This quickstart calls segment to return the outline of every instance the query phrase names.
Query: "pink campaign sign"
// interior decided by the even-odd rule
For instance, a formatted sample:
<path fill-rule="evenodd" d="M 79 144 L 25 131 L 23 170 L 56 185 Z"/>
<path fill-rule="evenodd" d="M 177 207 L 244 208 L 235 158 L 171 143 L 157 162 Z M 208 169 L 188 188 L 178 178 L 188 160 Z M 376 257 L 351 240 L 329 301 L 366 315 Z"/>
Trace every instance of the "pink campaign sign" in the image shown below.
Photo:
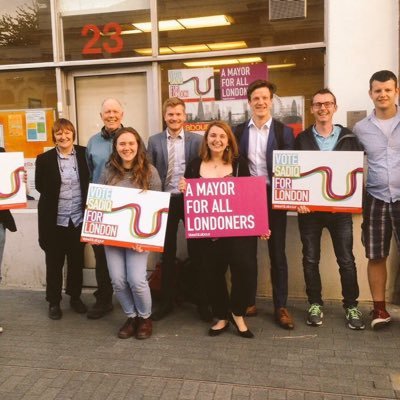
<path fill-rule="evenodd" d="M 233 178 L 193 179 L 187 179 L 187 187 L 184 197 L 186 238 L 208 238 L 242 236 L 260 236 L 267 233 L 269 228 L 268 221 L 266 187 L 266 177 L 238 177 Z"/>

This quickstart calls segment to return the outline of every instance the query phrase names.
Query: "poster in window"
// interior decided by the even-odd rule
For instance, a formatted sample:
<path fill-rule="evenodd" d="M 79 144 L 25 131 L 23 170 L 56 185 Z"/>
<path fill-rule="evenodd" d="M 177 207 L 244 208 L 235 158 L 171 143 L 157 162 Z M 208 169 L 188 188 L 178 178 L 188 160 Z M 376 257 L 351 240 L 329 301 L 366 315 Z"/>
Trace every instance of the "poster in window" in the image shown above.
<path fill-rule="evenodd" d="M 170 70 L 168 71 L 169 93 L 169 97 L 178 97 L 185 101 L 199 101 L 199 99 L 206 101 L 210 101 L 215 99 L 214 78 L 214 73 L 213 68 L 195 68 L 191 69 L 184 69 Z"/>
<path fill-rule="evenodd" d="M 37 141 L 47 141 L 46 120 L 46 115 L 45 111 L 41 110 L 37 110 L 33 111 L 26 111 L 25 115 L 26 119 L 26 136 L 28 142 Z"/>

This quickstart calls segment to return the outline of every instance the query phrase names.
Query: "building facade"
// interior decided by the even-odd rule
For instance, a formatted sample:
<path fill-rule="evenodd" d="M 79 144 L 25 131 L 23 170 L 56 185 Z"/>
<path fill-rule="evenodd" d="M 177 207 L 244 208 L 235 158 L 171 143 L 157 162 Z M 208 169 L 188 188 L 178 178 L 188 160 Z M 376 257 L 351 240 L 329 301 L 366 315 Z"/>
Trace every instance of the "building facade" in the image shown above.
<path fill-rule="evenodd" d="M 102 100 L 107 97 L 119 98 L 125 109 L 124 125 L 134 126 L 145 139 L 162 129 L 161 103 L 171 95 L 178 95 L 188 102 L 188 130 L 201 131 L 209 120 L 223 118 L 234 125 L 248 116 L 244 89 L 253 77 L 268 77 L 278 88 L 273 111 L 276 117 L 299 128 L 310 125 L 311 117 L 309 111 L 311 96 L 315 90 L 327 86 L 336 94 L 339 106 L 335 122 L 350 126 L 357 117 L 371 112 L 372 104 L 368 96 L 368 80 L 372 73 L 380 69 L 399 71 L 399 0 L 359 0 L 205 0 L 200 3 L 189 0 L 17 0 L 13 2 L 0 0 L 0 143 L 9 151 L 23 151 L 29 175 L 29 194 L 37 199 L 33 184 L 34 158 L 51 146 L 51 125 L 57 117 L 70 118 L 77 128 L 79 144 L 85 145 L 92 134 L 99 131 L 102 125 L 99 113 Z M 14 212 L 19 228 L 18 234 L 8 235 L 3 269 L 5 284 L 36 287 L 44 286 L 44 267 L 43 256 L 37 244 L 36 203 L 32 200 L 28 209 Z M 305 296 L 301 265 L 301 246 L 297 230 L 296 215 L 289 217 L 288 233 L 293 239 L 288 240 L 288 253 L 290 265 L 290 295 Z M 340 298 L 340 288 L 330 240 L 325 241 L 323 278 L 334 282 L 325 291 L 326 298 Z M 365 269 L 366 262 L 359 239 L 360 217 L 355 216 L 355 251 L 358 265 L 362 298 L 369 298 Z M 259 295 L 270 295 L 269 275 L 265 244 L 260 244 Z M 394 261 L 388 296 L 393 297 L 397 257 Z M 91 274 L 89 270 L 86 277 L 89 283 Z M 23 242 L 24 252 L 19 251 Z"/>

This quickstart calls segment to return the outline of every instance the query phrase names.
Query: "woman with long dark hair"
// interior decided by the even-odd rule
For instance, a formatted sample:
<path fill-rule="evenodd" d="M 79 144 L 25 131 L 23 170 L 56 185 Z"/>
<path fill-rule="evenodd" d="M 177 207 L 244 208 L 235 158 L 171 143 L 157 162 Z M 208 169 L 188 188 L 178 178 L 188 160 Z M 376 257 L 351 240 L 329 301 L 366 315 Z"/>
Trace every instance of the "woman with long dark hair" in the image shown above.
<path fill-rule="evenodd" d="M 124 339 L 134 336 L 138 339 L 145 339 L 150 337 L 152 333 L 152 322 L 150 318 L 152 304 L 150 290 L 147 279 L 147 265 L 148 253 L 139 245 L 132 245 L 131 249 L 113 246 L 105 246 L 105 252 L 110 276 L 115 295 L 128 319 L 119 330 L 118 337 Z M 101 184 L 147 190 L 161 190 L 161 182 L 157 170 L 147 160 L 144 143 L 136 130 L 130 127 L 123 127 L 116 132 L 113 141 L 112 153 L 100 180 Z"/>

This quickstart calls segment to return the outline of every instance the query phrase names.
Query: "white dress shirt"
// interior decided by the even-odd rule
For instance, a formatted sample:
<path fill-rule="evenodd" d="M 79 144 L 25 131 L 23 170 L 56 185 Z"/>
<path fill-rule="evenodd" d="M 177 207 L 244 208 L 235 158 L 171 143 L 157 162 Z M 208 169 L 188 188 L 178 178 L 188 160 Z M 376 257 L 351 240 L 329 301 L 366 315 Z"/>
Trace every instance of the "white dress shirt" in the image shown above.
<path fill-rule="evenodd" d="M 266 176 L 267 180 L 267 183 L 269 183 L 268 177 L 267 164 L 267 146 L 270 128 L 272 121 L 272 116 L 269 120 L 264 123 L 260 129 L 257 127 L 252 119 L 250 119 L 249 124 L 249 143 L 248 154 L 249 166 L 250 172 L 252 176 Z"/>

